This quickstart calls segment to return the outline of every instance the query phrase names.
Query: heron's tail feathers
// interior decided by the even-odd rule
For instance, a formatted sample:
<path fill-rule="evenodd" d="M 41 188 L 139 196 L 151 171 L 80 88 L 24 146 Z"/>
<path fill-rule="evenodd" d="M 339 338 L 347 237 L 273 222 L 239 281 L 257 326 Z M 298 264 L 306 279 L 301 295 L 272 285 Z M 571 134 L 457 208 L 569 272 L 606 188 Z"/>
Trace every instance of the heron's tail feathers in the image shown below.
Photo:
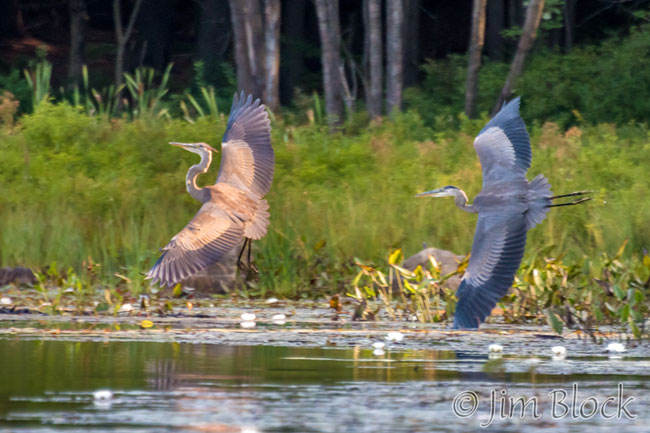
<path fill-rule="evenodd" d="M 269 207 L 268 202 L 264 199 L 260 199 L 254 218 L 246 223 L 244 230 L 244 236 L 251 239 L 258 240 L 266 235 L 270 215 L 268 211 Z"/>
<path fill-rule="evenodd" d="M 544 176 L 540 174 L 531 181 L 529 183 L 528 196 L 527 194 L 528 209 L 526 213 L 526 230 L 530 229 L 544 220 L 549 207 L 551 204 L 551 197 L 552 193 L 550 189 L 550 185 L 548 181 Z"/>

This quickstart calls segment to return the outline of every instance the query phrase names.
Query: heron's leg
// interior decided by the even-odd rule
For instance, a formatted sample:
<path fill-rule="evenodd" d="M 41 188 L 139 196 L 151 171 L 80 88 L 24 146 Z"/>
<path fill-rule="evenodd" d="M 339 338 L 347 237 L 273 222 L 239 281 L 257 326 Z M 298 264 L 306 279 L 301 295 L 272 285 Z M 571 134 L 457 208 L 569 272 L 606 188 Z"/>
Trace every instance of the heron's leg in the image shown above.
<path fill-rule="evenodd" d="M 241 263 L 241 259 L 247 244 L 251 240 L 248 238 L 244 238 L 245 240 L 243 245 L 238 256 L 237 265 L 239 267 Z M 249 262 L 250 264 L 250 260 L 249 258 Z"/>
<path fill-rule="evenodd" d="M 551 199 L 551 200 L 559 198 L 569 197 L 574 196 L 578 196 L 588 194 L 594 192 L 591 190 L 582 190 L 584 191 L 579 191 L 561 195 L 557 195 L 549 198 Z"/>
<path fill-rule="evenodd" d="M 564 206 L 577 205 L 593 199 L 590 197 L 583 197 L 583 198 L 576 200 L 572 202 L 556 204 L 552 204 L 547 207 L 555 207 Z"/>
<path fill-rule="evenodd" d="M 251 239 L 247 239 L 249 240 L 248 247 L 248 266 L 249 270 L 255 273 L 259 273 L 258 269 L 255 266 L 252 262 L 251 259 L 251 253 L 252 241 Z"/>

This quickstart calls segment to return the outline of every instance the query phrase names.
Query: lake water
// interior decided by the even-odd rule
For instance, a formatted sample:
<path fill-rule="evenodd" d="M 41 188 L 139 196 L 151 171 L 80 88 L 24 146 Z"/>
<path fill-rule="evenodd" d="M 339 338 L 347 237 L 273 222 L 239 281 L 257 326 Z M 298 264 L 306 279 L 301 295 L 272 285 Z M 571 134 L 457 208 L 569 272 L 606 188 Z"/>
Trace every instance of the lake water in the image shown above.
<path fill-rule="evenodd" d="M 197 432 L 453 432 L 457 431 L 556 432 L 650 432 L 650 358 L 641 356 L 611 358 L 605 355 L 571 356 L 565 360 L 509 354 L 490 360 L 485 350 L 464 350 L 437 347 L 417 349 L 387 345 L 384 354 L 374 354 L 370 344 L 347 347 L 290 347 L 259 345 L 198 344 L 173 342 L 114 341 L 61 341 L 2 337 L 0 341 L 0 432 L 151 432 L 180 431 Z M 514 402 L 522 396 L 528 404 L 520 418 L 521 405 Z M 95 392 L 108 389 L 113 397 L 103 399 Z M 574 383 L 578 388 L 574 406 Z M 621 408 L 628 398 L 634 398 Z"/>

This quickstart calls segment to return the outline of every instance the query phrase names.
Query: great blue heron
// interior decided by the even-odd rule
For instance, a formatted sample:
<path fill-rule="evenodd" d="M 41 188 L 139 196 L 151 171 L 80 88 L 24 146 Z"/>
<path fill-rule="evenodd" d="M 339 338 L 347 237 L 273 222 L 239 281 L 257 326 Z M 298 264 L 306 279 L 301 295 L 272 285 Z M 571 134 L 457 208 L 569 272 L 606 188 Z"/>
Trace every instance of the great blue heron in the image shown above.
<path fill-rule="evenodd" d="M 266 233 L 269 222 L 268 202 L 263 198 L 268 192 L 272 183 L 274 168 L 274 155 L 270 137 L 270 122 L 264 106 L 258 99 L 253 102 L 251 94 L 246 98 L 243 90 L 240 96 L 235 94 L 222 144 L 221 162 L 216 184 L 202 188 L 198 187 L 196 181 L 199 174 L 207 172 L 212 160 L 212 153 L 217 151 L 206 143 L 169 143 L 200 155 L 201 162 L 189 168 L 186 178 L 186 187 L 189 195 L 204 204 L 195 216 L 163 249 L 163 254 L 145 277 L 166 286 L 171 286 L 214 264 L 245 239 L 239 259 L 248 242 L 250 256 L 250 240 L 262 238 Z"/>
<path fill-rule="evenodd" d="M 586 197 L 567 203 L 553 204 L 552 200 L 557 198 L 584 195 L 590 191 L 581 191 L 552 197 L 550 185 L 544 176 L 540 174 L 529 182 L 526 177 L 532 156 L 529 138 L 525 125 L 519 114 L 519 97 L 502 107 L 480 132 L 473 143 L 482 165 L 483 186 L 481 191 L 475 198 L 473 204 L 469 204 L 465 192 L 454 186 L 448 186 L 416 195 L 434 197 L 453 196 L 458 207 L 468 212 L 479 214 L 468 266 L 457 292 L 458 302 L 454 319 L 454 328 L 476 328 L 484 321 L 496 304 L 507 292 L 511 285 L 524 253 L 527 231 L 544 220 L 549 207 L 579 204 L 591 198 Z"/>

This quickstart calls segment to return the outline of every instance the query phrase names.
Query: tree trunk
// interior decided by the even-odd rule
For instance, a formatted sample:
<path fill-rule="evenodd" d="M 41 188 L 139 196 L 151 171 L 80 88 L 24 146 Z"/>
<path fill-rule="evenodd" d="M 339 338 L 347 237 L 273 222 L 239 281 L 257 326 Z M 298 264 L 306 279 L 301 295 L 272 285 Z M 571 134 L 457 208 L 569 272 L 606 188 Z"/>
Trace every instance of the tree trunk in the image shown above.
<path fill-rule="evenodd" d="M 231 18 L 235 43 L 235 54 L 238 88 L 259 98 L 264 98 L 264 39 L 261 10 L 259 0 L 230 0 Z"/>
<path fill-rule="evenodd" d="M 504 102 L 509 99 L 517 79 L 522 74 L 525 58 L 527 54 L 533 46 L 543 10 L 544 4 L 544 0 L 531 0 L 527 9 L 525 23 L 519 41 L 516 54 L 511 65 L 510 70 L 503 88 L 498 98 L 495 106 L 492 114 L 496 114 Z"/>
<path fill-rule="evenodd" d="M 203 63 L 203 76 L 198 78 L 214 85 L 223 85 L 225 78 L 220 64 L 226 60 L 224 56 L 228 48 L 231 39 L 232 31 L 230 24 L 230 14 L 227 0 L 202 0 L 199 5 L 199 14 L 198 45 L 197 49 L 199 57 Z"/>
<path fill-rule="evenodd" d="M 476 118 L 476 106 L 478 94 L 478 75 L 481 63 L 481 56 L 484 42 L 485 32 L 486 6 L 487 0 L 473 0 L 471 35 L 469 49 L 469 54 L 466 83 L 465 114 L 470 118 Z"/>
<path fill-rule="evenodd" d="M 70 48 L 68 70 L 68 78 L 71 84 L 79 85 L 80 83 L 82 68 L 85 63 L 85 54 L 86 34 L 88 18 L 85 0 L 70 0 L 69 6 L 70 20 Z"/>
<path fill-rule="evenodd" d="M 305 35 L 305 30 L 306 8 L 308 0 L 292 0 L 290 6 L 282 9 L 282 24 L 283 28 L 282 33 L 282 58 L 280 87 L 282 103 L 288 104 L 292 101 L 295 89 L 304 75 L 305 66 L 304 64 L 303 43 Z"/>
<path fill-rule="evenodd" d="M 158 70 L 163 70 L 170 60 L 170 54 L 171 34 L 170 29 L 172 17 L 174 13 L 172 0 L 143 0 L 142 12 L 139 15 L 137 22 L 139 42 L 142 50 L 141 56 L 144 64 Z"/>
<path fill-rule="evenodd" d="M 495 60 L 502 60 L 504 55 L 504 41 L 501 33 L 505 26 L 504 0 L 490 0 L 487 4 L 486 35 L 485 40 L 486 52 L 490 59 Z"/>
<path fill-rule="evenodd" d="M 386 31 L 387 59 L 387 79 L 386 94 L 387 110 L 390 114 L 401 109 L 402 100 L 403 78 L 403 53 L 404 49 L 403 38 L 403 0 L 386 0 L 386 8 L 387 27 Z"/>
<path fill-rule="evenodd" d="M 115 72 L 115 84 L 116 88 L 122 83 L 124 64 L 125 47 L 131 35 L 136 18 L 142 2 L 142 0 L 136 0 L 127 25 L 126 29 L 123 28 L 122 21 L 122 16 L 120 6 L 121 0 L 113 0 L 113 14 L 117 45 Z"/>
<path fill-rule="evenodd" d="M 508 10 L 508 14 L 509 20 L 508 25 L 509 27 L 522 26 L 522 0 L 507 0 L 509 5 Z"/>
<path fill-rule="evenodd" d="M 252 78 L 255 87 L 253 92 L 254 96 L 264 99 L 265 82 L 264 75 L 265 70 L 264 39 L 264 29 L 263 24 L 264 20 L 259 0 L 245 0 L 244 3 L 245 32 L 247 48 L 247 57 Z"/>
<path fill-rule="evenodd" d="M 255 89 L 250 70 L 247 53 L 246 31 L 244 21 L 243 0 L 230 0 L 231 24 L 233 31 L 233 42 L 235 58 L 238 91 L 242 90 L 247 93 L 253 93 Z"/>
<path fill-rule="evenodd" d="M 381 116 L 383 99 L 382 96 L 383 76 L 382 41 L 382 19 L 381 0 L 364 0 L 364 7 L 366 8 L 367 24 L 365 31 L 368 61 L 368 73 L 366 93 L 366 103 L 369 116 L 373 119 Z"/>
<path fill-rule="evenodd" d="M 266 78 L 265 85 L 265 103 L 271 111 L 278 113 L 280 103 L 279 98 L 279 73 L 280 51 L 280 0 L 264 0 L 265 20 L 265 52 L 266 56 L 265 65 Z"/>
<path fill-rule="evenodd" d="M 342 84 L 340 78 L 341 61 L 340 52 L 340 28 L 338 8 L 338 0 L 315 0 L 321 44 L 321 59 L 323 71 L 323 85 L 325 96 L 325 102 L 328 121 L 329 125 L 336 125 L 341 123 L 343 119 L 342 90 Z"/>
<path fill-rule="evenodd" d="M 420 62 L 419 42 L 420 38 L 420 8 L 421 0 L 404 0 L 405 8 L 404 14 L 405 18 L 404 33 L 404 88 L 416 85 L 418 81 Z"/>
<path fill-rule="evenodd" d="M 575 9 L 577 0 L 566 0 L 563 6 L 564 23 L 565 37 L 564 44 L 565 48 L 565 52 L 570 52 L 572 50 L 574 38 L 575 16 Z"/>

